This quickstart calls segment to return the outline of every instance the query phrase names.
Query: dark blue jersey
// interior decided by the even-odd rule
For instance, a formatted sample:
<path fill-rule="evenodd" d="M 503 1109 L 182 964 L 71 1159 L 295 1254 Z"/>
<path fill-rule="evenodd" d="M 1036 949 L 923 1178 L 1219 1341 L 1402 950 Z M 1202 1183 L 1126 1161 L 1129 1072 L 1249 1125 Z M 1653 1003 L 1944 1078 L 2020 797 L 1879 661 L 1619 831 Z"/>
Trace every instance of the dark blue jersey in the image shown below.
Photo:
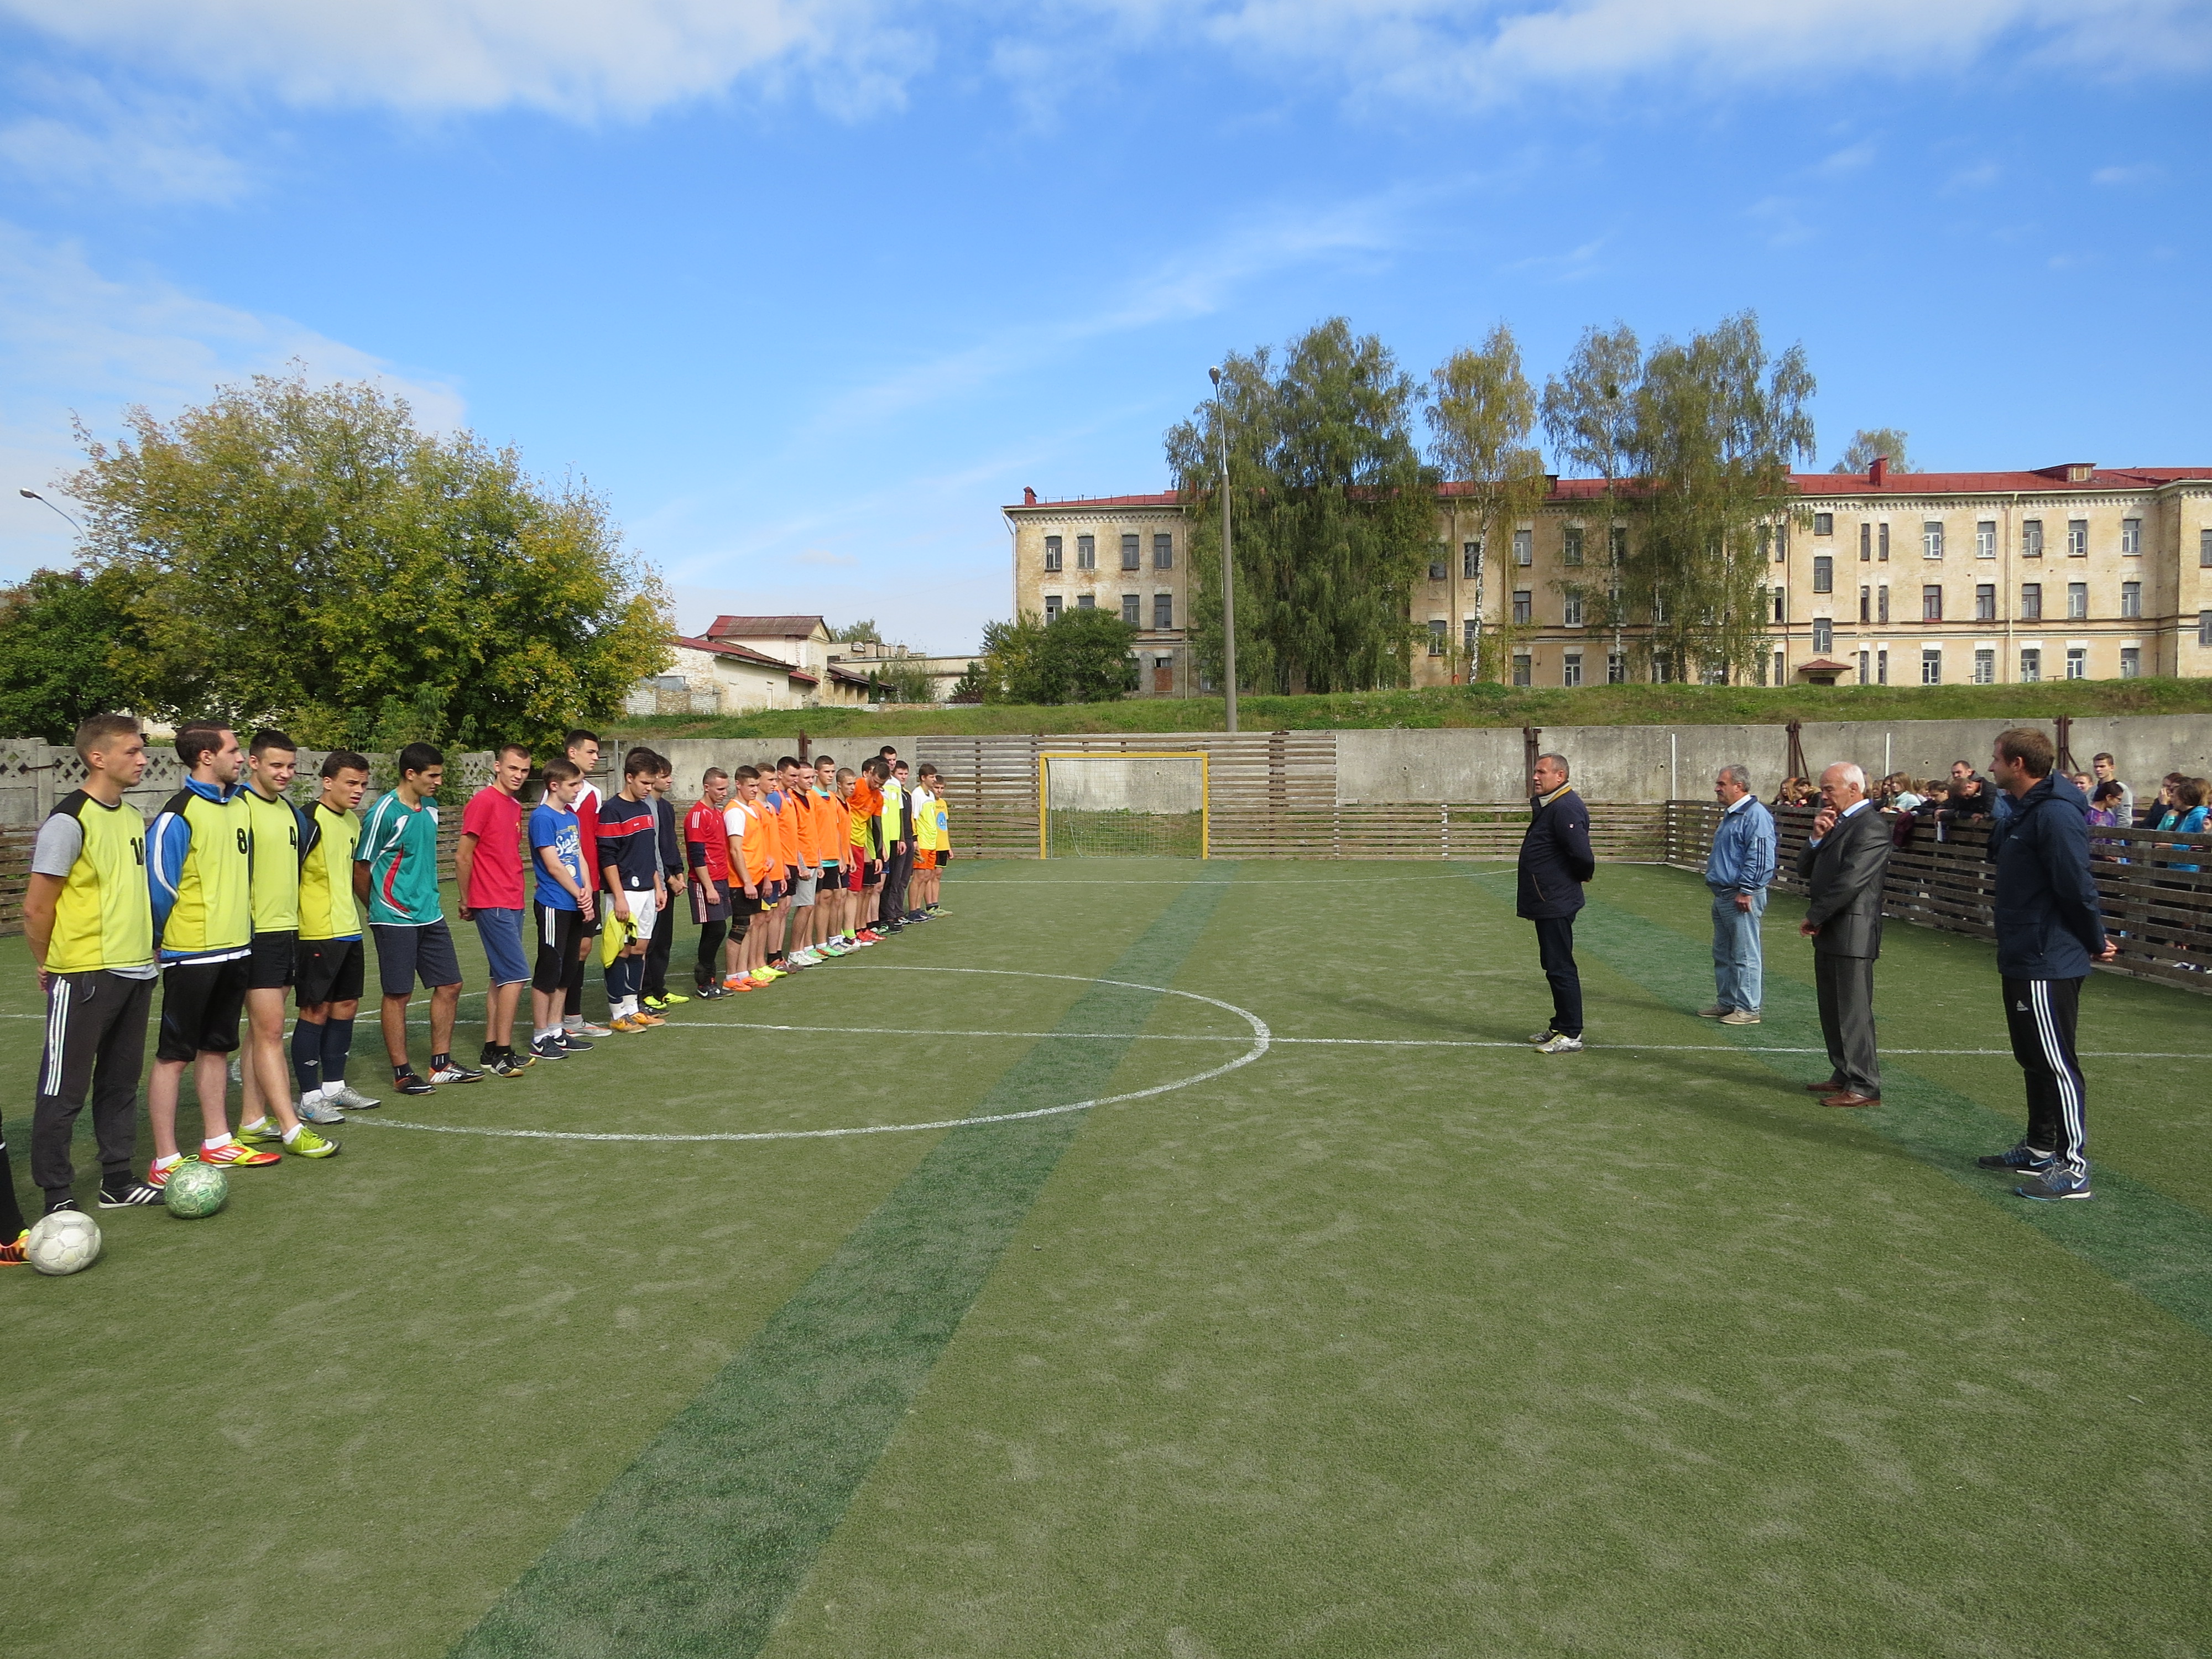
<path fill-rule="evenodd" d="M 600 805 L 598 831 L 598 854 L 601 867 L 614 866 L 618 872 L 621 885 L 629 891 L 653 890 L 660 866 L 657 816 L 652 800 L 632 801 L 619 794 L 605 798 Z"/>

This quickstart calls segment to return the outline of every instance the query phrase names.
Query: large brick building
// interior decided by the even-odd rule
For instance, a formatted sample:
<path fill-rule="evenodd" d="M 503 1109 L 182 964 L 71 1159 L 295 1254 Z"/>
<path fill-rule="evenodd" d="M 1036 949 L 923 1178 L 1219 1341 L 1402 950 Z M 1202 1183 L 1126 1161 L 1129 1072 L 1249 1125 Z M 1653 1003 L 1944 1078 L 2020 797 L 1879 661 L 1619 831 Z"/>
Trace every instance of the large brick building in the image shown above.
<path fill-rule="evenodd" d="M 2014 472 L 1890 474 L 1879 462 L 1864 475 L 1797 474 L 1798 520 L 1774 538 L 1768 647 L 1756 678 L 1765 684 L 1832 676 L 1841 684 L 2016 683 L 2051 678 L 2212 675 L 2212 467 L 2104 467 L 2081 462 Z M 1601 522 L 1601 489 L 1595 481 L 1554 479 L 1544 506 L 1514 528 L 1504 581 L 1495 560 L 1485 563 L 1458 485 L 1440 488 L 1433 556 L 1412 599 L 1413 621 L 1429 629 L 1431 647 L 1413 661 L 1417 685 L 1463 678 L 1477 628 L 1515 624 L 1506 678 L 1534 685 L 1574 685 L 1626 678 L 1633 636 L 1583 622 L 1588 594 L 1602 594 L 1615 524 Z M 1004 509 L 1012 533 L 1014 608 L 1047 615 L 1086 605 L 1113 609 L 1138 625 L 1141 695 L 1187 695 L 1198 688 L 1188 647 L 1188 526 L 1173 492 L 1051 501 L 1026 497 Z"/>

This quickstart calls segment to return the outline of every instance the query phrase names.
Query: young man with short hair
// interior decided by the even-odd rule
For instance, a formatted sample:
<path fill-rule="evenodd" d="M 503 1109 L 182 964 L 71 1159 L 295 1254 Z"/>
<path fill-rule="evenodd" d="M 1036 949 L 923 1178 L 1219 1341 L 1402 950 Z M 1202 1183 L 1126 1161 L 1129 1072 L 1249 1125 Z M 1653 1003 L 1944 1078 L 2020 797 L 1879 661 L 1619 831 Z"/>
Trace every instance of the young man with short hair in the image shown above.
<path fill-rule="evenodd" d="M 687 885 L 687 863 L 678 817 L 670 798 L 672 789 L 672 764 L 665 756 L 656 753 L 653 757 L 655 769 L 650 781 L 666 900 L 660 907 L 644 959 L 642 1007 L 658 1015 L 668 1007 L 689 1002 L 690 998 L 669 989 L 666 976 L 672 951 L 676 894 Z"/>
<path fill-rule="evenodd" d="M 853 947 L 845 936 L 843 917 L 847 895 L 845 873 L 850 829 L 836 784 L 836 768 L 830 756 L 817 757 L 807 778 L 810 803 L 815 816 L 817 848 L 821 859 L 821 873 L 817 896 L 814 948 L 817 955 L 836 957 L 849 954 Z"/>
<path fill-rule="evenodd" d="M 320 1124 L 343 1121 L 342 1109 L 369 1109 L 380 1104 L 345 1080 L 355 1024 L 365 982 L 365 958 L 361 906 L 356 896 L 354 865 L 362 828 L 357 811 L 369 777 L 369 762 L 359 752 L 340 750 L 326 754 L 320 769 L 321 793 L 303 817 L 300 865 L 300 920 L 295 991 L 297 1012 L 290 1048 L 294 1073 L 301 1089 L 300 1115 Z"/>
<path fill-rule="evenodd" d="M 550 761 L 544 768 L 545 799 L 530 814 L 529 830 L 534 870 L 533 919 L 538 957 L 532 981 L 532 1058 L 554 1060 L 592 1049 L 592 1043 L 564 1028 L 562 1002 L 570 964 L 574 962 L 582 926 L 596 914 L 594 890 L 583 857 L 580 827 L 572 806 L 584 781 L 576 764 L 564 758 Z"/>
<path fill-rule="evenodd" d="M 492 781 L 476 793 L 465 806 L 454 861 L 463 920 L 475 922 L 488 965 L 485 1036 L 479 1062 L 482 1068 L 503 1078 L 520 1076 L 534 1055 L 518 1055 L 513 1045 L 513 1030 L 523 985 L 532 977 L 522 948 L 524 873 L 520 848 L 524 810 L 519 793 L 531 770 L 531 755 L 524 745 L 507 743 L 496 752 Z"/>
<path fill-rule="evenodd" d="M 160 1187 L 182 1158 L 175 1135 L 181 1079 L 187 1065 L 193 1068 L 203 1129 L 198 1160 L 234 1168 L 264 1167 L 279 1161 L 276 1151 L 247 1146 L 229 1134 L 227 1121 L 228 1056 L 239 1047 L 239 1026 L 250 978 L 252 827 L 238 783 L 244 757 L 233 729 L 212 721 L 193 721 L 179 732 L 175 747 L 186 769 L 185 783 L 156 817 L 146 845 L 155 937 L 163 969 L 163 1000 L 155 1066 L 148 1086 L 148 1111 L 157 1153 L 147 1181 Z"/>
<path fill-rule="evenodd" d="M 398 786 L 377 799 L 364 826 L 355 866 L 356 896 L 367 904 L 380 965 L 381 1029 L 398 1091 L 412 1097 L 431 1094 L 435 1085 L 481 1081 L 483 1072 L 458 1065 L 450 1050 L 462 979 L 458 957 L 442 910 L 437 869 L 437 810 L 434 799 L 445 775 L 442 751 L 420 741 L 400 750 Z M 430 991 L 431 1059 L 428 1079 L 413 1071 L 408 1048 L 406 1015 L 417 977 Z"/>
<path fill-rule="evenodd" d="M 949 813 L 939 770 L 933 763 L 924 763 L 920 768 L 917 775 L 927 795 L 926 822 L 918 826 L 918 831 L 926 830 L 930 858 L 916 901 L 924 915 L 933 917 L 944 915 L 940 902 L 941 874 L 949 859 Z"/>
<path fill-rule="evenodd" d="M 331 1157 L 341 1145 L 304 1126 L 293 1106 L 284 1051 L 284 1004 L 295 977 L 300 915 L 300 815 L 286 797 L 297 768 L 297 747 L 283 732 L 265 727 L 253 735 L 247 750 L 246 787 L 241 791 L 252 836 L 250 894 L 252 933 L 246 1000 L 247 1050 L 241 1073 L 240 1141 L 258 1146 L 281 1143 L 284 1150 L 311 1159 Z"/>
<path fill-rule="evenodd" d="M 853 785 L 847 802 L 853 817 L 854 855 L 859 868 L 861 905 L 856 939 L 863 944 L 878 943 L 883 936 L 876 926 L 880 917 L 881 884 L 886 848 L 883 832 L 884 805 L 884 788 L 889 778 L 889 765 L 878 757 L 866 762 Z"/>
<path fill-rule="evenodd" d="M 721 983 L 725 969 L 720 965 L 730 932 L 732 886 L 725 817 L 730 777 L 721 768 L 708 768 L 702 776 L 702 794 L 684 816 L 684 838 L 692 913 L 701 932 L 694 971 L 695 986 L 701 999 L 717 1000 L 733 994 Z"/>
<path fill-rule="evenodd" d="M 725 811 L 726 852 L 733 884 L 732 930 L 736 946 L 732 972 L 724 981 L 726 988 L 740 992 L 766 988 L 776 976 L 765 969 L 767 932 L 762 919 L 774 907 L 779 858 L 774 826 L 761 802 L 758 769 L 741 765 L 735 775 L 736 791 Z"/>
<path fill-rule="evenodd" d="M 590 780 L 599 764 L 600 744 L 596 735 L 580 728 L 569 732 L 563 742 L 567 759 L 578 768 L 581 779 L 573 806 L 578 820 L 580 848 L 591 885 L 598 890 L 599 860 L 597 844 L 600 793 Z M 584 963 L 605 920 L 604 908 L 598 908 L 580 923 L 576 959 L 563 982 L 563 1028 L 574 1036 L 586 1039 L 611 1035 L 609 1028 L 589 1021 L 583 1014 Z"/>
<path fill-rule="evenodd" d="M 880 898 L 880 931 L 900 932 L 908 925 L 907 891 L 915 854 L 912 810 L 907 787 L 907 763 L 894 759 L 888 762 L 891 775 L 880 787 L 884 796 L 882 837 L 885 846 L 885 864 Z"/>
<path fill-rule="evenodd" d="M 2135 822 L 2134 813 L 2135 799 L 2131 787 L 2118 777 L 2115 757 L 2108 751 L 2100 751 L 2093 757 L 2093 771 L 2096 784 L 2116 784 L 2120 793 L 2118 809 L 2123 815 L 2119 820 L 2120 824 L 2132 827 Z"/>
<path fill-rule="evenodd" d="M 37 833 L 22 908 L 24 930 L 46 1006 L 46 1035 L 32 1118 L 31 1170 L 49 1212 L 80 1207 L 73 1195 L 72 1133 L 88 1092 L 102 1176 L 98 1202 L 102 1209 L 157 1203 L 160 1187 L 134 1176 L 136 1103 L 156 969 L 143 819 L 124 794 L 143 780 L 149 759 L 137 719 L 104 713 L 80 723 L 73 744 L 88 772 L 82 787 L 60 799 Z M 5 1140 L 0 1139 L 0 1265 L 21 1264 L 25 1224 L 15 1197 Z"/>
<path fill-rule="evenodd" d="M 785 840 L 792 884 L 790 945 L 786 964 L 794 971 L 817 965 L 827 959 L 812 950 L 817 930 L 817 904 L 821 875 L 821 855 L 817 840 L 811 776 L 795 757 L 785 757 L 778 763 L 782 804 L 781 817 L 790 830 Z"/>
<path fill-rule="evenodd" d="M 609 903 L 601 954 L 611 1005 L 611 1027 L 616 1034 L 632 1034 L 666 1023 L 640 1006 L 644 960 L 656 916 L 666 898 L 650 782 L 658 757 L 642 748 L 631 750 L 624 759 L 623 788 L 600 806 L 597 852 Z"/>

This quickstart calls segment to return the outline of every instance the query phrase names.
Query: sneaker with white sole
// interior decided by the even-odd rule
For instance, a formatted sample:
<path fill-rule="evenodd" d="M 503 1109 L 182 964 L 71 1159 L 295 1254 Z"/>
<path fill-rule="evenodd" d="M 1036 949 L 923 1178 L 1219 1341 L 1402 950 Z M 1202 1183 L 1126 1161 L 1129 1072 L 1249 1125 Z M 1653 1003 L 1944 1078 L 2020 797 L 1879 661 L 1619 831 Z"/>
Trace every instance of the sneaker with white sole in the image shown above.
<path fill-rule="evenodd" d="M 1561 1054 L 1582 1051 L 1584 1045 L 1582 1037 L 1553 1033 L 1548 1041 L 1539 1046 L 1536 1052 L 1542 1054 Z"/>
<path fill-rule="evenodd" d="M 99 1208 L 105 1209 L 149 1206 L 161 1202 L 164 1195 L 161 1186 L 126 1177 L 122 1182 L 112 1187 L 103 1180 L 98 1200 Z"/>
<path fill-rule="evenodd" d="M 380 1104 L 379 1098 L 368 1097 L 349 1083 L 342 1083 L 337 1085 L 326 1085 L 322 1096 L 323 1104 L 333 1103 L 346 1109 L 359 1110 L 373 1109 Z"/>
<path fill-rule="evenodd" d="M 1540 1046 L 1551 1041 L 1556 1034 L 1551 1028 L 1547 1027 L 1540 1030 L 1530 1034 L 1526 1040 L 1531 1043 Z"/>
<path fill-rule="evenodd" d="M 564 1021 L 563 1029 L 573 1036 L 586 1038 L 604 1037 L 612 1034 L 611 1027 L 596 1024 L 588 1020 L 582 1020 L 573 1024 Z"/>
<path fill-rule="evenodd" d="M 538 1060 L 556 1060 L 567 1058 L 569 1052 L 568 1048 L 557 1038 L 550 1036 L 532 1038 L 529 1052 Z"/>
<path fill-rule="evenodd" d="M 343 1112 L 325 1097 L 319 1094 L 313 1097 L 302 1097 L 295 1105 L 295 1113 L 302 1121 L 315 1124 L 335 1125 L 346 1121 Z"/>
<path fill-rule="evenodd" d="M 485 1074 L 483 1071 L 466 1067 L 449 1060 L 447 1064 L 435 1069 L 430 1073 L 429 1081 L 434 1085 L 451 1085 L 470 1083 L 482 1079 Z"/>

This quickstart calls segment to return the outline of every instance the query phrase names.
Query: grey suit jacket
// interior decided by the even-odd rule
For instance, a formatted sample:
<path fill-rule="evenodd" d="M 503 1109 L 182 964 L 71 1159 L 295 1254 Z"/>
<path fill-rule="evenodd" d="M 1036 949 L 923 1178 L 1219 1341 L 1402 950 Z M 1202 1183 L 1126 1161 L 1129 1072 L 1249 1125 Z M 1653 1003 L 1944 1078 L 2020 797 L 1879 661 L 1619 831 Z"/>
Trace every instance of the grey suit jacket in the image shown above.
<path fill-rule="evenodd" d="M 1884 877 L 1892 851 L 1891 826 L 1870 805 L 1838 823 L 1817 846 L 1808 845 L 1797 856 L 1796 871 L 1809 886 L 1807 920 L 1819 930 L 1814 940 L 1816 954 L 1873 958 L 1879 957 L 1882 921 L 1881 903 Z"/>

